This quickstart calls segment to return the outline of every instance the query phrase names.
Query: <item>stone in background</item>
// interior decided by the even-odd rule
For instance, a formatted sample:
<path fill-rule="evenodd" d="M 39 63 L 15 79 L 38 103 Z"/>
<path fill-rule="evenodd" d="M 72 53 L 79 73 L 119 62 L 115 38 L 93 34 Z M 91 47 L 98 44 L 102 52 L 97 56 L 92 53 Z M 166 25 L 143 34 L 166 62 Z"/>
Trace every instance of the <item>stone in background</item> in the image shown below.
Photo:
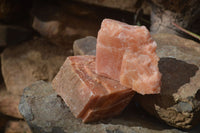
<path fill-rule="evenodd" d="M 16 118 L 22 119 L 23 118 L 19 112 L 18 110 L 18 106 L 20 101 L 20 96 L 17 95 L 13 95 L 9 93 L 5 90 L 1 90 L 0 93 L 0 111 L 1 113 L 6 115 L 9 116 Z"/>
<path fill-rule="evenodd" d="M 41 1 L 35 1 L 35 2 L 32 9 L 33 21 L 32 27 L 35 30 L 42 36 L 48 39 L 53 43 L 66 49 L 69 49 L 73 47 L 73 42 L 77 39 L 87 36 L 97 36 L 97 33 L 100 28 L 101 23 L 104 18 L 111 18 L 127 22 L 132 24 L 134 20 L 134 16 L 133 13 L 127 12 L 123 12 L 119 10 L 95 6 L 72 1 L 54 1 L 46 3 L 47 2 Z"/>
<path fill-rule="evenodd" d="M 5 133 L 32 133 L 32 132 L 28 125 L 25 121 L 16 121 L 12 120 L 14 121 L 9 121 L 7 124 L 5 131 Z"/>
<path fill-rule="evenodd" d="M 91 36 L 87 36 L 87 37 L 79 39 L 74 41 L 73 45 L 73 49 L 74 55 L 96 55 L 96 37 Z"/>
<path fill-rule="evenodd" d="M 199 8 L 200 6 L 200 2 L 197 0 L 191 0 L 187 1 L 183 0 L 175 0 L 177 1 L 171 0 L 167 0 L 169 1 L 163 0 L 151 0 L 153 4 L 152 8 L 151 17 L 151 28 L 150 28 L 152 33 L 169 33 L 174 34 L 183 35 L 183 33 L 181 33 L 179 29 L 178 29 L 172 24 L 173 22 L 176 23 L 182 27 L 187 29 L 195 33 L 200 34 L 200 24 L 199 26 L 200 20 L 200 12 Z"/>
<path fill-rule="evenodd" d="M 63 63 L 67 56 L 72 55 L 72 52 L 68 50 L 65 50 L 61 48 L 51 44 L 46 40 L 41 38 L 36 38 L 34 39 L 16 46 L 8 47 L 4 50 L 1 56 L 2 72 L 6 87 L 7 91 L 11 93 L 17 95 L 22 95 L 23 89 L 27 86 L 38 80 L 40 80 L 51 81 L 57 73 L 60 67 Z"/>

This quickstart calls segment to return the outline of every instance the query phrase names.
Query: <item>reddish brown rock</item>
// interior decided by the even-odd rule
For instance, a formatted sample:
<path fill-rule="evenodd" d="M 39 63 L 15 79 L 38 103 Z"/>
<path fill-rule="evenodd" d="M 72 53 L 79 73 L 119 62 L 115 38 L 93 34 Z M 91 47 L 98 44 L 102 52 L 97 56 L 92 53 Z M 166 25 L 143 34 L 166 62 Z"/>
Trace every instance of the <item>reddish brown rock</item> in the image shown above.
<path fill-rule="evenodd" d="M 53 87 L 66 103 L 68 105 L 75 117 L 83 119 L 83 122 L 88 122 L 98 120 L 104 118 L 110 117 L 119 114 L 123 110 L 130 101 L 134 94 L 132 89 L 121 86 L 118 81 L 116 81 L 100 76 L 95 73 L 95 56 L 75 56 L 73 57 L 68 57 L 67 59 L 54 79 L 52 83 Z"/>

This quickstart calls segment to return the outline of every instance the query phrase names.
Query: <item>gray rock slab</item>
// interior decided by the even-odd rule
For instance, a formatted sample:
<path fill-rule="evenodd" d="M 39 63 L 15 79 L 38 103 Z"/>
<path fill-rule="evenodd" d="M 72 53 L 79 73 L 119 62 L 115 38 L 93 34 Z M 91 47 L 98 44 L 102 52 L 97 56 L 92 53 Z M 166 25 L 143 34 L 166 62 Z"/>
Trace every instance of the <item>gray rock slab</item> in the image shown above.
<path fill-rule="evenodd" d="M 50 83 L 47 83 L 43 81 L 38 81 L 33 84 L 25 88 L 19 106 L 19 110 L 20 112 L 28 123 L 33 133 L 95 133 L 93 132 L 102 133 L 183 133 L 183 131 L 177 129 L 173 129 L 159 121 L 148 115 L 140 108 L 132 102 L 124 111 L 120 116 L 113 118 L 101 121 L 95 123 L 83 124 L 80 119 L 76 119 L 72 114 L 69 109 L 64 102 L 55 92 Z"/>
<path fill-rule="evenodd" d="M 154 40 L 156 41 L 158 45 L 157 49 L 157 53 L 160 58 L 159 65 L 159 69 L 162 74 L 162 78 L 161 93 L 156 95 L 136 95 L 136 101 L 147 111 L 151 114 L 163 120 L 168 124 L 180 128 L 191 128 L 200 122 L 200 62 L 200 44 L 190 40 L 179 37 L 175 35 L 169 34 L 157 34 L 153 36 Z"/>
<path fill-rule="evenodd" d="M 96 55 L 96 37 L 88 36 L 87 37 L 79 39 L 74 41 L 73 47 L 74 55 Z"/>
<path fill-rule="evenodd" d="M 1 55 L 1 68 L 3 77 L 6 87 L 7 91 L 15 95 L 22 95 L 23 91 L 24 88 L 29 85 L 38 80 L 40 80 L 51 81 L 57 73 L 65 60 L 67 56 L 72 55 L 72 52 L 68 50 L 65 50 L 57 46 L 53 45 L 46 40 L 42 38 L 34 38 L 34 39 L 23 43 L 19 45 L 8 47 L 5 49 Z"/>

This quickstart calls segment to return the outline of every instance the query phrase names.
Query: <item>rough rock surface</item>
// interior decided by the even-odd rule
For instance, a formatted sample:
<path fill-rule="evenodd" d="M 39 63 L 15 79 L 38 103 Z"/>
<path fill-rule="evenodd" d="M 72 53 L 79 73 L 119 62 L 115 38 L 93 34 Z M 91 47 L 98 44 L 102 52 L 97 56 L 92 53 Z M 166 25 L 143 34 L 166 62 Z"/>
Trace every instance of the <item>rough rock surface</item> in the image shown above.
<path fill-rule="evenodd" d="M 17 118 L 23 118 L 19 112 L 18 110 L 18 106 L 20 101 L 20 96 L 14 95 L 11 94 L 4 90 L 1 90 L 0 93 L 0 111 L 1 113 L 6 115 L 9 116 Z"/>
<path fill-rule="evenodd" d="M 190 40 L 179 37 L 175 35 L 167 34 L 157 34 L 153 36 L 154 40 L 158 43 L 157 54 L 161 58 L 159 62 L 159 68 L 162 75 L 162 80 L 161 93 L 156 95 L 144 95 L 146 96 L 137 95 L 136 98 L 138 102 L 145 110 L 163 120 L 170 125 L 181 128 L 190 128 L 200 122 L 200 62 L 200 44 Z"/>
<path fill-rule="evenodd" d="M 62 100 L 54 91 L 50 84 L 43 81 L 38 81 L 23 90 L 24 92 L 19 105 L 19 110 L 20 112 L 28 123 L 34 133 L 41 133 L 39 132 L 46 133 L 76 133 L 74 132 L 83 133 L 90 133 L 94 132 L 109 133 L 164 133 L 184 133 L 181 131 L 176 129 L 172 129 L 164 124 L 156 120 L 150 116 L 145 114 L 143 111 L 132 103 L 127 108 L 120 116 L 95 123 L 87 124 L 83 124 L 80 119 L 76 119 L 72 114 L 66 105 Z"/>
<path fill-rule="evenodd" d="M 25 121 L 9 121 L 7 124 L 5 131 L 5 133 L 32 133 L 28 125 Z"/>
<path fill-rule="evenodd" d="M 96 55 L 96 38 L 92 36 L 87 36 L 87 37 L 79 39 L 74 41 L 73 48 L 74 55 Z"/>
<path fill-rule="evenodd" d="M 67 56 L 72 54 L 71 52 L 58 47 L 48 43 L 45 39 L 37 38 L 19 45 L 6 48 L 3 52 L 1 56 L 2 65 L 1 67 L 3 76 L 6 86 L 7 90 L 13 94 L 20 95 L 22 94 L 24 88 L 29 85 L 36 81 L 41 79 L 47 81 L 51 81 L 54 77 L 63 63 Z"/>
<path fill-rule="evenodd" d="M 0 46 L 13 45 L 17 44 L 25 40 L 30 39 L 31 35 L 32 35 L 32 31 L 28 29 L 22 27 L 16 26 L 0 25 Z"/>

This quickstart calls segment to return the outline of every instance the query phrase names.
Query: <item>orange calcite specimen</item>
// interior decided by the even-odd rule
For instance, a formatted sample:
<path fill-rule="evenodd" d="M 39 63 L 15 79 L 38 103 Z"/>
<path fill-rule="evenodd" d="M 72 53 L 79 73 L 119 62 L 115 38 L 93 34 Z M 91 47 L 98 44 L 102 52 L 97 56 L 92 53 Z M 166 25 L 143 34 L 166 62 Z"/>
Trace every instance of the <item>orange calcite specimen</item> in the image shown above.
<path fill-rule="evenodd" d="M 123 86 L 117 81 L 104 77 L 100 76 L 95 73 L 95 56 L 72 56 L 67 58 L 60 70 L 52 82 L 53 87 L 56 91 L 62 98 L 68 106 L 75 117 L 80 118 L 85 122 L 89 122 L 99 120 L 105 118 L 114 116 L 118 114 L 123 110 L 133 97 L 134 92 L 131 88 L 127 88 Z"/>
<path fill-rule="evenodd" d="M 105 76 L 118 81 L 123 85 L 129 88 L 131 88 L 135 91 L 141 94 L 153 94 L 160 93 L 161 75 L 158 68 L 158 62 L 159 58 L 156 54 L 156 49 L 157 45 L 155 41 L 153 41 L 148 30 L 147 30 L 145 26 L 133 26 L 117 21 L 109 19 L 104 19 L 102 23 L 101 28 L 98 33 L 97 41 L 96 58 L 96 73 L 100 75 Z"/>

